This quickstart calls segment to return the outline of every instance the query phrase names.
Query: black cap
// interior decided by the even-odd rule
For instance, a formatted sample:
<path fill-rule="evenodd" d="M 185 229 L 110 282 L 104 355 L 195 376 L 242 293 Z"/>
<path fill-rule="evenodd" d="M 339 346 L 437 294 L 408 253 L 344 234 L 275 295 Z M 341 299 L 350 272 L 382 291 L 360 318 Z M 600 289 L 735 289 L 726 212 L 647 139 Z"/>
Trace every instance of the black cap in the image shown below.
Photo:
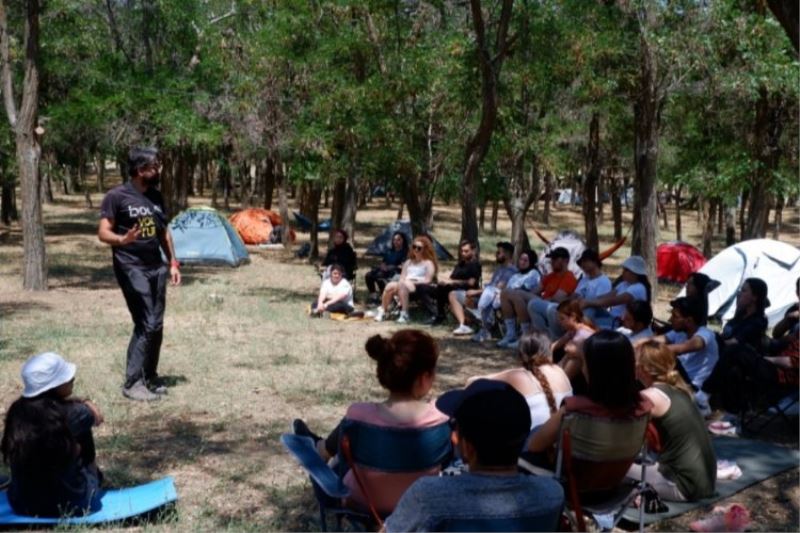
<path fill-rule="evenodd" d="M 507 241 L 500 241 L 502 242 L 498 242 L 496 246 L 499 248 L 501 248 L 510 254 L 514 254 L 514 245 L 511 243 Z"/>
<path fill-rule="evenodd" d="M 557 247 L 549 252 L 545 257 L 552 259 L 560 258 L 569 259 L 570 255 L 569 251 L 563 247 Z"/>
<path fill-rule="evenodd" d="M 531 419 L 530 410 L 524 396 L 510 385 L 504 382 L 482 378 L 474 381 L 467 388 L 448 391 L 437 399 L 436 406 L 439 410 L 455 419 L 459 426 L 465 429 L 476 428 L 480 434 L 502 443 L 515 443 L 524 441 L 530 431 Z"/>
<path fill-rule="evenodd" d="M 598 265 L 598 266 L 602 265 L 602 262 L 597 251 L 587 248 L 583 252 L 577 261 L 577 264 L 580 265 L 584 261 L 591 261 Z"/>

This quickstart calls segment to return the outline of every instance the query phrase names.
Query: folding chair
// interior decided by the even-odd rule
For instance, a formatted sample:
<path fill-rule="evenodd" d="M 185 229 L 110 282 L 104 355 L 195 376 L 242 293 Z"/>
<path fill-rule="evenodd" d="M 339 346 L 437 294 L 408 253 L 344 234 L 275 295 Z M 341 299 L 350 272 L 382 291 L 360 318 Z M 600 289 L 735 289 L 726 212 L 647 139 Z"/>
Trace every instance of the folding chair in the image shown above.
<path fill-rule="evenodd" d="M 742 432 L 746 431 L 753 434 L 758 434 L 771 424 L 775 419 L 780 418 L 787 427 L 795 431 L 797 430 L 797 421 L 792 422 L 790 412 L 800 401 L 800 392 L 796 385 L 788 385 L 776 386 L 770 390 L 764 391 L 753 380 L 748 380 L 748 397 L 753 399 L 751 409 L 744 408 L 739 414 L 740 427 Z M 762 417 L 767 419 L 762 421 Z"/>
<path fill-rule="evenodd" d="M 585 515 L 612 515 L 612 524 L 607 530 L 613 529 L 622 518 L 624 512 L 648 486 L 645 480 L 647 446 L 645 436 L 650 416 L 619 418 L 602 417 L 579 413 L 568 413 L 562 420 L 559 439 L 555 474 L 533 466 L 521 459 L 519 464 L 522 469 L 537 475 L 553 475 L 564 484 L 568 508 L 573 514 L 567 514 L 573 528 L 579 531 L 586 531 Z M 631 480 L 625 476 L 636 459 L 643 461 L 642 476 L 640 480 Z M 639 506 L 639 531 L 644 532 L 644 505 Z"/>
<path fill-rule="evenodd" d="M 345 471 L 337 472 L 321 458 L 311 438 L 290 434 L 281 435 L 281 441 L 309 475 L 319 507 L 321 530 L 327 532 L 327 514 L 336 516 L 337 530 L 342 530 L 342 518 L 367 527 L 379 525 L 391 511 L 378 510 L 373 503 L 374 495 L 382 490 L 381 486 L 376 486 L 363 474 L 370 470 L 388 473 L 417 473 L 439 468 L 449 460 L 452 454 L 451 429 L 448 423 L 422 429 L 390 428 L 344 419 L 341 424 L 338 463 Z M 367 509 L 360 509 L 346 505 L 345 501 L 351 496 L 351 491 L 342 481 L 347 469 L 352 470 L 359 488 L 367 501 Z"/>

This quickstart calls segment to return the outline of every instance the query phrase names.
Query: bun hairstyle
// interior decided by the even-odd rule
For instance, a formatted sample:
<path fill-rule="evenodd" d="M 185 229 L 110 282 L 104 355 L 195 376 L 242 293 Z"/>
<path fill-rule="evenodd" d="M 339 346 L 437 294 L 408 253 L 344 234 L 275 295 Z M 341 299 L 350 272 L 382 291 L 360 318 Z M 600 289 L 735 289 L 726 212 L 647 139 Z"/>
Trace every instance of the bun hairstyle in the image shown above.
<path fill-rule="evenodd" d="M 531 372 L 539 383 L 545 395 L 551 414 L 555 413 L 558 409 L 552 389 L 547 378 L 539 367 L 546 364 L 552 364 L 551 341 L 547 334 L 539 330 L 537 330 L 522 336 L 519 341 L 518 352 L 524 368 Z"/>
<path fill-rule="evenodd" d="M 438 345 L 430 335 L 421 331 L 412 329 L 404 329 L 398 331 L 388 338 L 377 335 L 370 337 L 366 343 L 366 350 L 369 356 L 377 362 L 377 377 L 380 384 L 390 392 L 401 393 L 410 393 L 418 376 L 435 371 L 439 353 Z"/>
<path fill-rule="evenodd" d="M 676 360 L 674 355 L 667 347 L 667 346 L 651 340 L 644 343 L 637 348 L 637 356 L 639 369 L 649 375 L 656 381 L 664 382 L 684 392 L 691 397 L 693 395 L 690 388 L 675 368 L 676 364 Z"/>

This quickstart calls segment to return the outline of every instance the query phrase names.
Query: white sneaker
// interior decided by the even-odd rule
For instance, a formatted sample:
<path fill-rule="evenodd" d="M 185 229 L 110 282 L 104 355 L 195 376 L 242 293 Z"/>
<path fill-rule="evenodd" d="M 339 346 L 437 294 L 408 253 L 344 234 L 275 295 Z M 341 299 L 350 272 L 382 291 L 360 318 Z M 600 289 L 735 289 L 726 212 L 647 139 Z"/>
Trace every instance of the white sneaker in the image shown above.
<path fill-rule="evenodd" d="M 475 334 L 471 337 L 471 341 L 477 343 L 482 343 L 490 338 L 489 332 L 482 328 Z"/>
<path fill-rule="evenodd" d="M 396 321 L 396 323 L 401 324 L 406 324 L 410 322 L 410 318 L 408 314 L 405 312 L 401 312 L 399 317 Z"/>
<path fill-rule="evenodd" d="M 379 307 L 374 316 L 374 321 L 378 322 L 382 322 L 384 318 L 385 312 L 383 308 Z"/>
<path fill-rule="evenodd" d="M 470 335 L 474 333 L 472 329 L 464 324 L 462 324 L 455 328 L 452 332 L 452 334 L 457 335 Z"/>

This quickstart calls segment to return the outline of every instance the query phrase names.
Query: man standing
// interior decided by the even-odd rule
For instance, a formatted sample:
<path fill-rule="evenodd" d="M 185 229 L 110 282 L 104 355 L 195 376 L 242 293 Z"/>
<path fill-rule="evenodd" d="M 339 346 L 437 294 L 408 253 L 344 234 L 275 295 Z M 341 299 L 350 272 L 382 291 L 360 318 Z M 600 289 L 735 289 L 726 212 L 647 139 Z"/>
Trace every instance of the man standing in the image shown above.
<path fill-rule="evenodd" d="M 135 148 L 130 151 L 128 163 L 129 181 L 109 191 L 104 198 L 101 207 L 98 239 L 112 247 L 114 273 L 121 288 L 134 324 L 134 330 L 127 350 L 126 377 L 122 392 L 129 399 L 141 401 L 157 400 L 167 390 L 158 377 L 157 368 L 163 335 L 163 321 L 166 298 L 166 285 L 168 276 L 172 285 L 180 285 L 181 278 L 161 194 L 156 188 L 161 168 L 155 148 Z"/>

